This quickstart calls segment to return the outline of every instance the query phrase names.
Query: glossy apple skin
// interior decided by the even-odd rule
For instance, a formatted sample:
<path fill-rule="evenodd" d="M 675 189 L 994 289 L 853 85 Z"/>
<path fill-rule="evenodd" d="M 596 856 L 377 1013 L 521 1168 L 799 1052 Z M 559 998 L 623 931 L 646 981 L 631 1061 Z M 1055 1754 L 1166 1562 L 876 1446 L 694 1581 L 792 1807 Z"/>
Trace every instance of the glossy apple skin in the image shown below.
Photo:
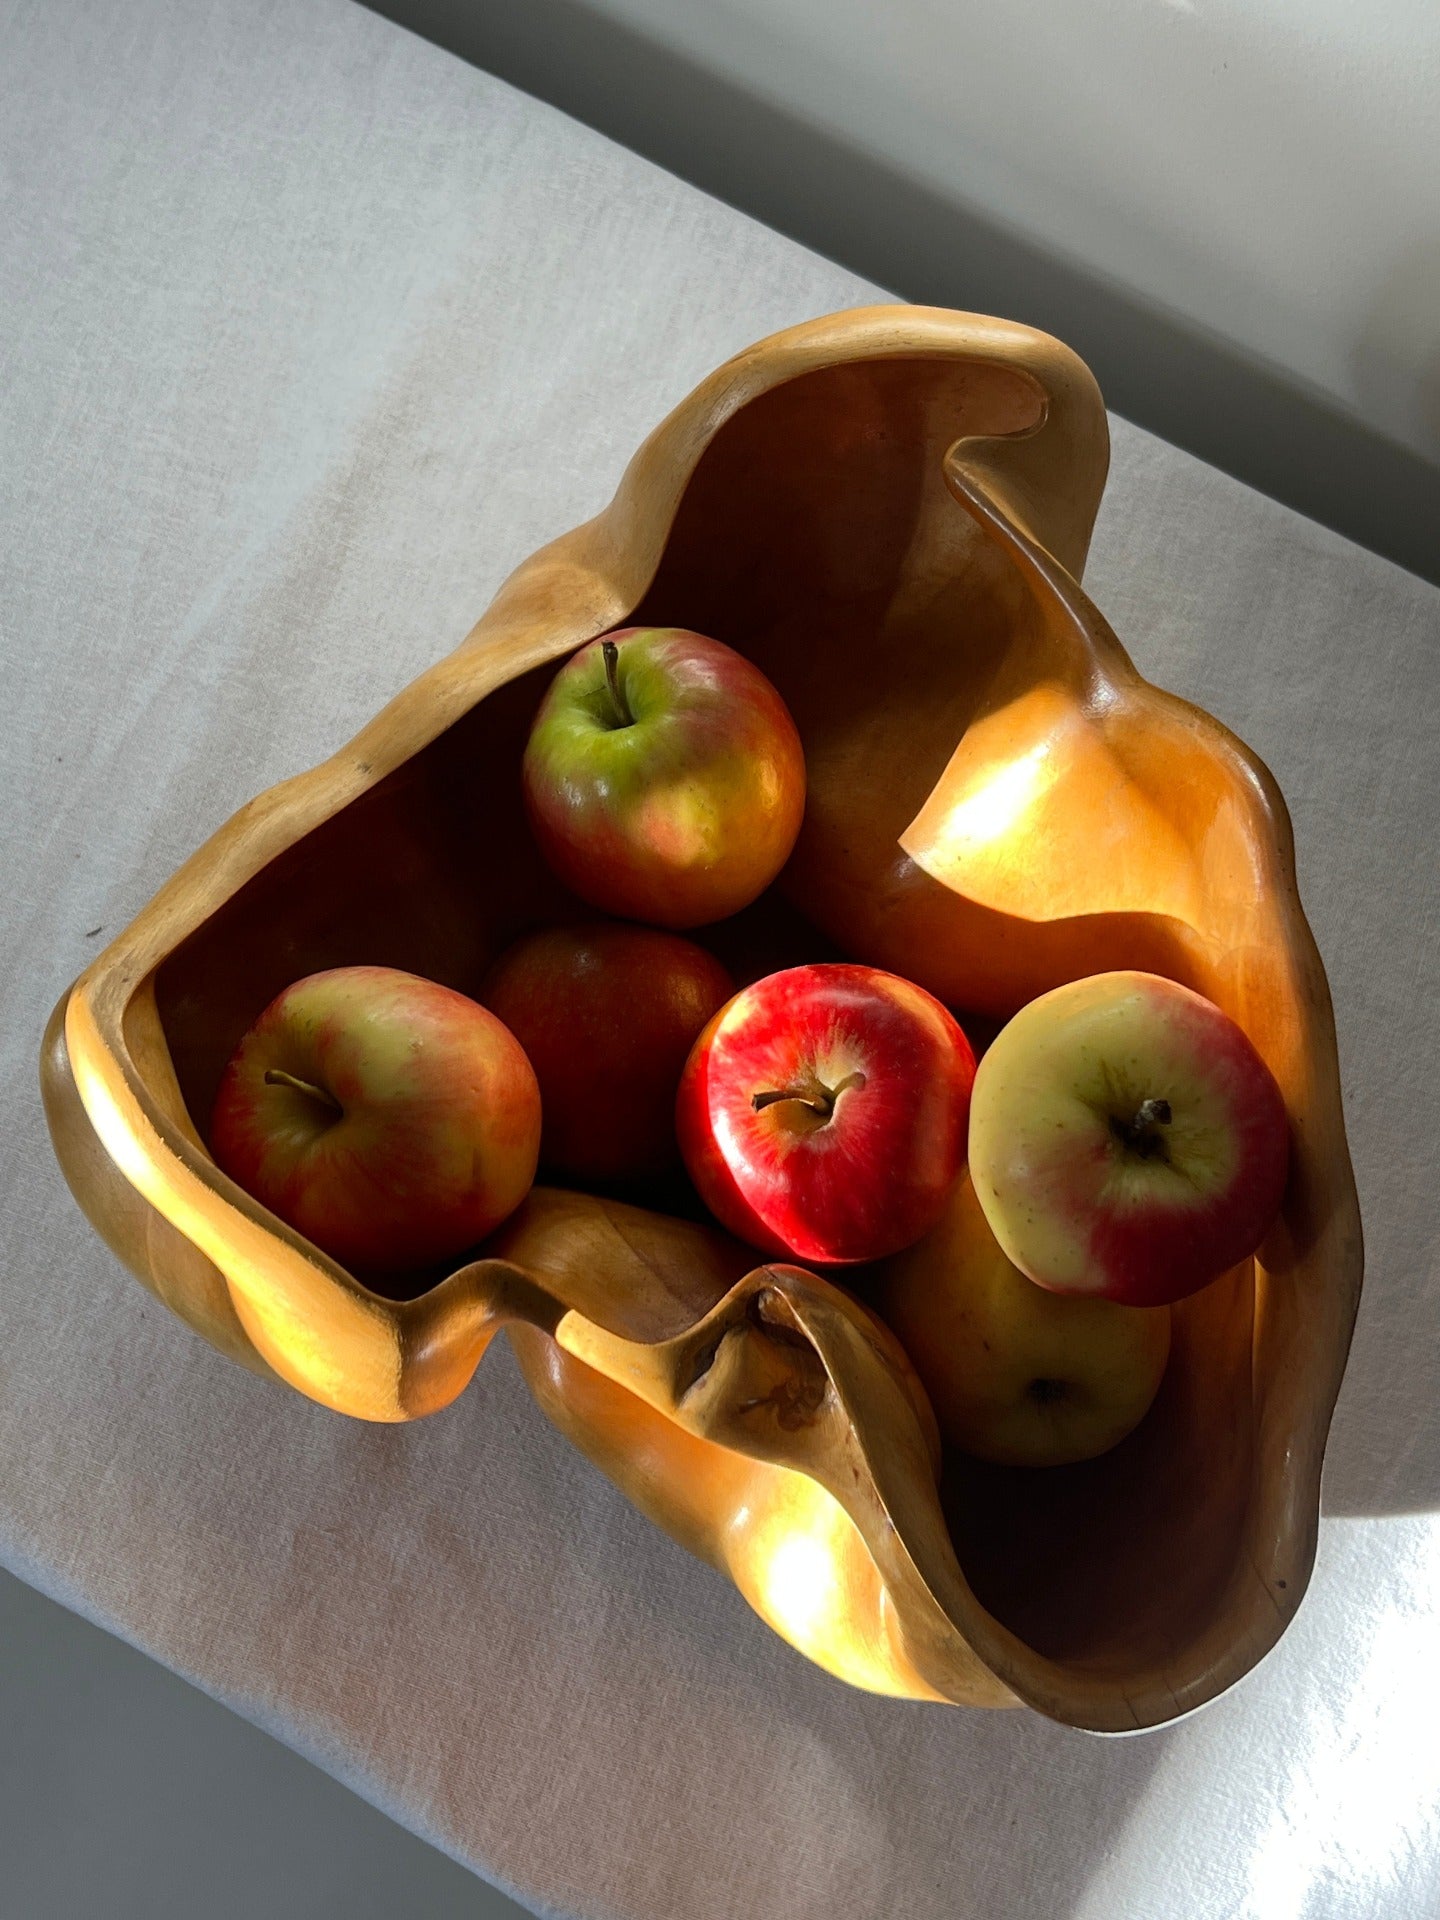
<path fill-rule="evenodd" d="M 1152 1404 L 1164 1373 L 1170 1345 L 1170 1308 L 1138 1308 L 1103 1299 L 1061 1295 L 1036 1286 L 1008 1260 L 985 1220 L 968 1173 L 957 1180 L 940 1221 L 924 1239 L 886 1263 L 879 1301 L 881 1314 L 899 1337 L 924 1384 L 947 1442 L 970 1455 L 1003 1464 L 1046 1467 L 1094 1458 L 1116 1445 L 1138 1425 Z"/>
<path fill-rule="evenodd" d="M 306 976 L 277 996 L 243 1038 L 224 1071 L 213 1113 L 210 1142 L 219 1167 L 255 1198 L 340 1263 L 360 1273 L 389 1274 L 442 1261 L 481 1240 L 521 1202 L 534 1180 L 541 1129 L 540 1089 L 520 1045 L 493 1014 L 455 991 L 402 971 L 356 965 Z M 320 1089 L 335 1106 L 264 1076 L 277 1069 Z"/>
<path fill-rule="evenodd" d="M 963 1160 L 975 1057 L 959 1024 L 941 1004 L 910 982 L 869 967 L 838 963 L 787 968 L 744 989 L 708 1024 L 687 1061 L 677 1104 L 677 1128 L 684 1162 L 702 1198 L 725 1227 L 762 1250 L 822 1266 L 879 1259 L 919 1238 L 938 1218 Z M 791 1089 L 811 1097 L 779 1099 L 756 1110 L 755 1097 Z"/>
<path fill-rule="evenodd" d="M 497 960 L 481 996 L 521 1044 L 538 1078 L 543 1110 L 541 1157 L 545 1166 L 567 1176 L 600 1182 L 661 1174 L 679 1164 L 674 1117 L 677 1088 L 690 1048 L 710 1018 L 733 995 L 734 985 L 725 967 L 701 947 L 676 935 L 646 927 L 601 922 L 541 931 L 518 942 Z"/>
<path fill-rule="evenodd" d="M 980 1065 L 974 1090 L 969 1163 L 980 1203 L 1000 1245 L 1018 1268 L 1043 1287 L 1147 1306 L 1182 1299 L 1253 1254 L 1280 1208 L 1288 1166 L 1288 1128 L 1283 1098 L 1271 1073 L 1241 1028 L 1204 997 L 1156 975 L 1115 971 L 1078 980 L 1033 1000 L 1000 1031 Z M 1167 1101 L 1172 1118 L 1142 1127 L 1136 1146 L 1120 1137 L 1148 1100 Z"/>
<path fill-rule="evenodd" d="M 525 802 L 534 837 L 552 871 L 579 897 L 606 913 L 678 930 L 726 918 L 754 899 L 774 879 L 793 848 L 805 807 L 804 753 L 791 716 L 777 691 L 751 663 L 721 642 L 681 629 L 626 629 L 605 637 L 618 647 L 617 682 L 630 722 L 623 724 L 608 691 L 601 639 L 582 648 L 556 675 L 537 713 L 522 762 Z"/>

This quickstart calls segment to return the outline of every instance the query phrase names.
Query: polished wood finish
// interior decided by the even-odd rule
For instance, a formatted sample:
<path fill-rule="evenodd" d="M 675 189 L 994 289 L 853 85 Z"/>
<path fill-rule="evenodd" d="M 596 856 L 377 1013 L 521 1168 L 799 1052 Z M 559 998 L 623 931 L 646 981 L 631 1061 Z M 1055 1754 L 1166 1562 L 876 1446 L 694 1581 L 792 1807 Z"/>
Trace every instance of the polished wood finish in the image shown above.
<path fill-rule="evenodd" d="M 1251 1668 L 1294 1614 L 1314 1556 L 1321 1454 L 1356 1309 L 1362 1259 L 1326 982 L 1296 894 L 1290 827 L 1275 782 L 1225 728 L 1141 680 L 1078 582 L 1108 460 L 1105 412 L 1088 370 L 1054 339 L 992 319 L 896 306 L 833 316 L 762 342 L 707 379 L 639 449 L 607 511 L 522 565 L 468 638 L 331 760 L 253 801 L 200 850 L 73 986 L 47 1033 L 42 1076 L 57 1153 L 83 1208 L 126 1265 L 215 1346 L 333 1407 L 370 1420 L 409 1420 L 450 1402 L 504 1324 L 543 1409 L 659 1524 L 726 1572 L 777 1630 L 835 1674 L 884 1693 L 978 1705 L 1025 1702 L 1062 1721 L 1109 1731 L 1159 1724 L 1201 1704 Z M 278 1222 L 217 1171 L 203 1135 L 221 1066 L 243 1029 L 282 985 L 319 966 L 366 961 L 399 965 L 473 992 L 492 956 L 519 931 L 573 911 L 534 854 L 520 813 L 519 750 L 552 664 L 598 632 L 635 619 L 710 631 L 756 660 L 787 696 L 807 746 L 807 823 L 780 888 L 710 941 L 742 979 L 796 959 L 845 953 L 906 971 L 959 1009 L 978 1036 L 1039 990 L 1102 967 L 1147 966 L 1205 991 L 1246 1026 L 1284 1088 L 1295 1138 L 1285 1211 L 1256 1260 L 1177 1309 L 1172 1363 L 1152 1416 L 1111 1456 L 1074 1468 L 1025 1473 L 939 1455 L 933 1420 L 901 1350 L 853 1293 L 794 1268 L 769 1266 L 699 1221 L 683 1187 L 634 1205 L 542 1189 L 473 1261 L 374 1293 Z"/>

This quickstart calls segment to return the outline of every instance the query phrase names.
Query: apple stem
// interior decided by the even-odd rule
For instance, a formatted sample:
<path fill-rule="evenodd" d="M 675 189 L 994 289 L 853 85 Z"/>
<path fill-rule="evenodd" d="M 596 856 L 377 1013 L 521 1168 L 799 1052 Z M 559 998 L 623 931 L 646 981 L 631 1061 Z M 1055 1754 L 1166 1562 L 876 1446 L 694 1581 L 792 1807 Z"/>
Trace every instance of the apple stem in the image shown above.
<path fill-rule="evenodd" d="M 1162 1098 L 1148 1098 L 1141 1102 L 1133 1117 L 1128 1120 L 1115 1119 L 1112 1123 L 1114 1130 L 1122 1145 L 1143 1158 L 1150 1158 L 1162 1150 L 1163 1140 L 1155 1131 L 1157 1126 L 1169 1126 L 1173 1117 L 1170 1103 Z"/>
<path fill-rule="evenodd" d="M 785 1101 L 795 1101 L 809 1109 L 823 1121 L 828 1121 L 832 1115 L 840 1094 L 848 1090 L 864 1088 L 866 1077 L 863 1072 L 857 1071 L 848 1075 L 832 1088 L 815 1079 L 809 1087 L 773 1090 L 755 1094 L 752 1098 L 752 1109 L 758 1112 L 774 1104 Z"/>
<path fill-rule="evenodd" d="M 342 1117 L 344 1109 L 338 1100 L 325 1089 L 318 1085 L 296 1077 L 283 1070 L 272 1068 L 264 1073 L 264 1082 L 269 1085 L 285 1085 L 311 1098 L 337 1115 Z"/>
<path fill-rule="evenodd" d="M 618 664 L 619 650 L 617 644 L 609 639 L 601 643 L 607 688 L 616 714 L 618 729 L 634 725 L 633 716 L 628 707 L 618 681 Z"/>

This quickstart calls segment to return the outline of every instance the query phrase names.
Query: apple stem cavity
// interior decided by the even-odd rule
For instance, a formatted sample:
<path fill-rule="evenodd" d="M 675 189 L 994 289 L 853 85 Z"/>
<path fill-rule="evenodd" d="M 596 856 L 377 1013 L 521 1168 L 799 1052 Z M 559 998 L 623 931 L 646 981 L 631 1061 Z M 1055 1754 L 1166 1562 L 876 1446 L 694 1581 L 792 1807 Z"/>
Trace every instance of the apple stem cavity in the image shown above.
<path fill-rule="evenodd" d="M 757 1113 L 779 1102 L 794 1101 L 813 1113 L 823 1122 L 829 1122 L 840 1095 L 848 1090 L 864 1088 L 867 1079 L 863 1072 L 855 1071 L 845 1077 L 832 1088 L 816 1079 L 808 1087 L 771 1090 L 755 1094 L 752 1098 L 752 1107 Z"/>
<path fill-rule="evenodd" d="M 1173 1116 L 1170 1103 L 1162 1098 L 1148 1098 L 1142 1101 L 1132 1117 L 1127 1120 L 1117 1117 L 1112 1119 L 1111 1126 L 1116 1137 L 1125 1148 L 1142 1159 L 1154 1158 L 1163 1152 L 1165 1144 L 1164 1137 L 1157 1129 L 1171 1124 Z"/>
<path fill-rule="evenodd" d="M 1068 1388 L 1064 1382 L 1053 1378 L 1039 1377 L 1030 1381 L 1025 1389 L 1030 1398 L 1040 1405 L 1051 1405 L 1065 1396 Z"/>
<path fill-rule="evenodd" d="M 287 1086 L 305 1095 L 327 1109 L 337 1117 L 343 1116 L 343 1107 L 326 1089 L 276 1068 L 266 1070 L 264 1077 L 265 1084 Z"/>
<path fill-rule="evenodd" d="M 615 724 L 612 730 L 619 730 L 634 725 L 634 718 L 627 704 L 618 679 L 619 648 L 615 642 L 607 640 L 601 642 L 606 684 L 615 715 Z"/>

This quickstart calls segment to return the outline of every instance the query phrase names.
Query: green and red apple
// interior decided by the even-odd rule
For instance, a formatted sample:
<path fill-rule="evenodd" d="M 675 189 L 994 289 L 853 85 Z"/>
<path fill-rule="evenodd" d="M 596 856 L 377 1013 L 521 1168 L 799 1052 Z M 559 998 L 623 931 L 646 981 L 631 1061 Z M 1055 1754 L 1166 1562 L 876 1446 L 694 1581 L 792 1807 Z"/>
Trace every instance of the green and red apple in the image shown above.
<path fill-rule="evenodd" d="M 1278 1212 L 1287 1176 L 1288 1130 L 1284 1100 L 1274 1078 L 1244 1031 L 1212 1002 L 1168 979 L 1136 971 L 1086 976 L 1032 1000 L 1001 1030 L 977 1070 L 970 1129 L 969 1164 L 981 1208 L 1007 1258 L 1042 1288 L 1147 1306 L 1178 1300 L 1211 1282 L 1255 1251 Z"/>
<path fill-rule="evenodd" d="M 690 940 L 656 929 L 608 921 L 544 930 L 521 940 L 500 957 L 490 974 L 481 997 L 523 1046 L 539 1082 L 543 1113 L 541 1157 L 546 1167 L 575 1178 L 602 1181 L 657 1175 L 679 1164 L 674 1104 L 682 1070 L 698 1033 L 735 990 L 729 974 L 717 959 Z"/>
<path fill-rule="evenodd" d="M 743 656 L 714 639 L 675 627 L 620 630 L 583 648 L 557 673 L 536 715 L 523 758 L 523 788 L 531 829 L 548 865 L 574 894 L 604 912 L 672 929 L 693 928 L 727 917 L 752 901 L 775 878 L 794 845 L 805 806 L 805 767 L 800 739 L 784 701 L 763 674 Z"/>
<path fill-rule="evenodd" d="M 456 991 L 399 970 L 353 965 L 317 973 L 292 984 L 269 1005 L 241 1041 L 223 1074 L 212 1116 L 211 1145 L 219 1167 L 274 1213 L 338 1261 L 362 1273 L 384 1274 L 433 1264 L 473 1246 L 519 1205 L 534 1180 L 541 1130 L 540 1089 L 523 1049 L 495 1015 Z"/>
<path fill-rule="evenodd" d="M 1154 1399 L 1165 1370 L 1170 1340 L 1170 1310 L 1053 1293 L 1038 1287 L 1011 1263 L 990 1231 L 968 1173 L 955 1184 L 941 1221 L 924 1239 L 887 1262 L 879 1302 L 881 1314 L 900 1339 L 926 1388 L 944 1437 L 959 1450 L 996 1463 L 1040 1467 L 1094 1458 L 1114 1447 L 1140 1423 Z"/>
<path fill-rule="evenodd" d="M 728 1230 L 765 1252 L 824 1266 L 878 1259 L 921 1237 L 938 1218 L 963 1159 L 975 1057 L 960 1026 L 940 1003 L 908 981 L 866 966 L 827 963 L 785 969 L 748 986 L 714 1016 L 694 1046 L 681 1082 L 675 1118 L 684 1162 L 703 1200 Z"/>

